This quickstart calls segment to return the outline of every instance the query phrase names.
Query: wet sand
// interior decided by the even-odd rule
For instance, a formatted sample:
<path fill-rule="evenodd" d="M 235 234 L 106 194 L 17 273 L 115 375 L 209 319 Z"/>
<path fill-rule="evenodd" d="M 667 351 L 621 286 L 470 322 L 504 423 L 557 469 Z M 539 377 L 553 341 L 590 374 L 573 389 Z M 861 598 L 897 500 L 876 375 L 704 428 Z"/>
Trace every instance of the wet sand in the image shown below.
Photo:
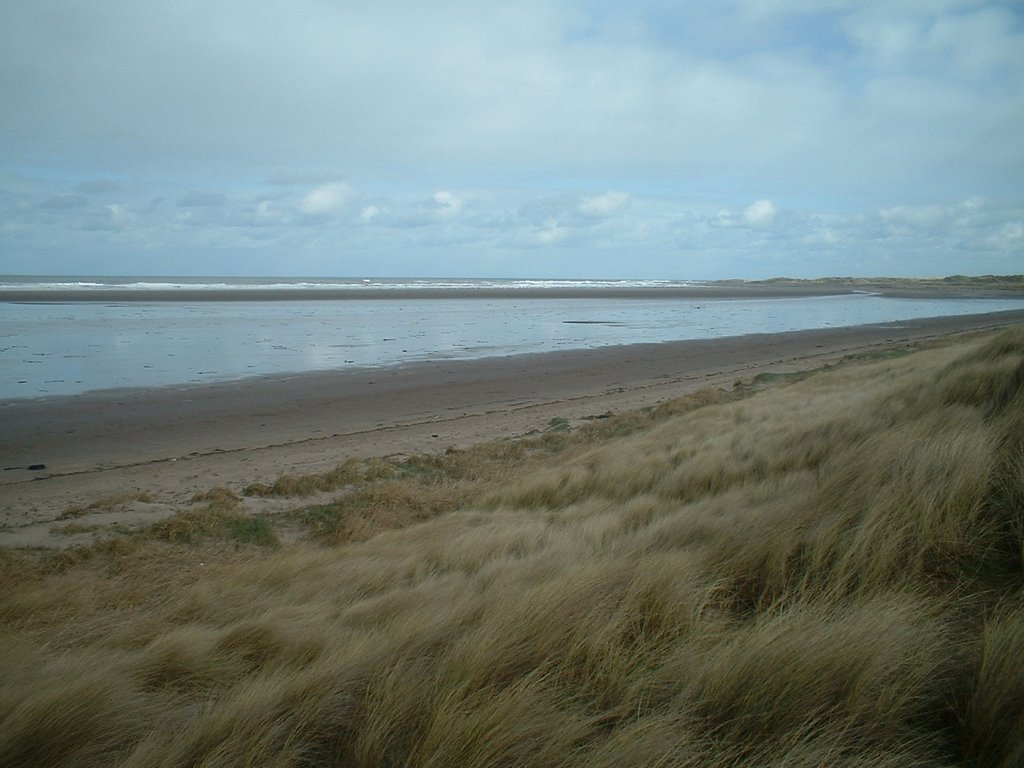
<path fill-rule="evenodd" d="M 944 336 L 1024 322 L 1024 310 L 829 329 L 448 362 L 417 363 L 398 367 L 266 377 L 208 385 L 94 392 L 76 396 L 0 402 L 3 439 L 0 449 L 0 545 L 30 543 L 36 540 L 12 534 L 51 522 L 70 506 L 81 506 L 128 491 L 144 489 L 159 499 L 165 511 L 187 502 L 194 493 L 223 485 L 238 491 L 254 481 L 271 481 L 284 472 L 300 473 L 327 470 L 349 457 L 436 451 L 543 430 L 554 417 L 576 423 L 602 414 L 651 405 L 704 386 L 725 386 L 763 372 L 814 368 L 847 355 Z"/>

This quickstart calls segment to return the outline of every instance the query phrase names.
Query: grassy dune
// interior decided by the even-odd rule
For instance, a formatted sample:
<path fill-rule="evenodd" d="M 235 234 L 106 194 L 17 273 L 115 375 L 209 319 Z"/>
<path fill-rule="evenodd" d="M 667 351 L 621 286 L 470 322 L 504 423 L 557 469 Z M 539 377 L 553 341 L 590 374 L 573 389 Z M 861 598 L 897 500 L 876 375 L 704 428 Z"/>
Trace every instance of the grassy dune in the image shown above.
<path fill-rule="evenodd" d="M 771 285 L 791 287 L 802 286 L 812 287 L 825 285 L 909 295 L 956 295 L 1019 296 L 1024 290 L 1024 275 L 982 275 L 976 276 L 953 275 L 939 278 L 907 278 L 879 277 L 871 278 L 829 277 L 814 279 L 777 278 L 753 281 L 727 280 L 721 284 Z"/>
<path fill-rule="evenodd" d="M 346 463 L 333 473 L 251 487 L 248 493 L 295 498 L 294 515 L 254 521 L 239 513 L 239 497 L 221 489 L 207 495 L 203 512 L 185 512 L 153 529 L 61 555 L 5 551 L 0 560 L 0 766 L 787 766 L 1020 766 L 1024 757 L 1024 328 L 979 340 L 836 368 L 764 387 L 750 381 L 730 393 L 711 391 L 650 411 L 597 421 L 587 428 L 441 456 Z M 302 507 L 303 493 L 336 492 L 330 504 Z"/>

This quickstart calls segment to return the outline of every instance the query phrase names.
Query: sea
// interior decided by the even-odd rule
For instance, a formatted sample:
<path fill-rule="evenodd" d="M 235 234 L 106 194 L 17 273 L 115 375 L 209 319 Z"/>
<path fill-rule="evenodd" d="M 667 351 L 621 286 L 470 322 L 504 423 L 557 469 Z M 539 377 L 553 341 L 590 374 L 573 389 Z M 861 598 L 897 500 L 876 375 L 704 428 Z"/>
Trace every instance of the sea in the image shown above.
<path fill-rule="evenodd" d="M 546 280 L 118 277 L 0 277 L 0 400 L 74 395 L 102 389 L 195 385 L 264 375 L 402 365 L 418 361 L 471 359 L 643 343 L 712 338 L 1024 309 L 1024 299 L 903 299 L 866 293 L 792 298 L 719 298 L 700 281 L 638 280 Z M 35 292 L 32 301 L 23 300 L 26 291 Z"/>

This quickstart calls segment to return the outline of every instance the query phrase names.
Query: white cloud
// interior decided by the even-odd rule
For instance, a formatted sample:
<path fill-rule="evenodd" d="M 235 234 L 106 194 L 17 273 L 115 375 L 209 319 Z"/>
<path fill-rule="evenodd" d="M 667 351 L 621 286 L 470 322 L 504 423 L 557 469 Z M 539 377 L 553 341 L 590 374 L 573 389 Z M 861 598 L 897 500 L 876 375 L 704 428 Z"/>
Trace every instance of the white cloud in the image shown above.
<path fill-rule="evenodd" d="M 908 57 L 915 47 L 919 45 L 922 38 L 922 20 L 916 16 L 908 17 L 898 13 L 869 11 L 853 15 L 845 25 L 850 38 L 872 56 L 875 64 L 887 67 L 897 66 Z"/>
<path fill-rule="evenodd" d="M 714 218 L 710 220 L 710 223 L 715 226 L 726 227 L 734 225 L 735 220 L 732 211 L 727 208 L 721 208 L 716 214 Z"/>
<path fill-rule="evenodd" d="M 882 221 L 895 228 L 912 229 L 932 229 L 945 223 L 948 217 L 947 208 L 937 205 L 929 206 L 896 206 L 879 211 L 879 215 Z"/>
<path fill-rule="evenodd" d="M 449 190 L 439 190 L 434 194 L 432 199 L 436 205 L 436 214 L 442 218 L 452 218 L 458 215 L 464 206 L 464 200 Z"/>
<path fill-rule="evenodd" d="M 603 194 L 582 198 L 575 209 L 584 216 L 598 218 L 607 218 L 623 210 L 629 204 L 629 195 L 622 192 L 609 191 Z"/>
<path fill-rule="evenodd" d="M 132 217 L 132 215 L 125 206 L 116 203 L 104 206 L 110 213 L 110 222 L 116 227 L 121 227 L 126 225 Z"/>
<path fill-rule="evenodd" d="M 826 227 L 812 232 L 804 237 L 802 241 L 806 245 L 810 246 L 833 247 L 843 242 L 844 238 L 842 234 L 837 230 Z"/>
<path fill-rule="evenodd" d="M 644 0 L 627 4 L 528 1 L 506 6 L 465 3 L 410 4 L 268 0 L 239 27 L 240 0 L 178 4 L 42 2 L 0 4 L 0 102 L 9 107 L 0 126 L 0 168 L 37 170 L 0 172 L 0 221 L 17 221 L 24 263 L 62 272 L 68 257 L 28 260 L 35 251 L 79 253 L 94 240 L 51 244 L 77 227 L 103 229 L 130 218 L 138 246 L 173 243 L 173 253 L 271 235 L 289 257 L 346 242 L 415 260 L 418 248 L 471 243 L 479 255 L 546 240 L 580 252 L 578 269 L 590 269 L 589 249 L 603 241 L 636 254 L 635 268 L 674 274 L 678 264 L 657 254 L 688 248 L 739 260 L 756 244 L 780 253 L 813 247 L 855 255 L 889 247 L 902 268 L 934 274 L 938 252 L 951 262 L 967 251 L 990 272 L 1019 252 L 1024 162 L 1024 12 L 1018 3 L 977 0 L 743 0 L 722 4 Z M 250 264 L 226 255 L 222 271 L 243 270 Z M 101 205 L 116 199 L 123 215 Z M 104 271 L 99 248 L 89 257 Z"/>
<path fill-rule="evenodd" d="M 877 215 L 883 231 L 888 236 L 938 236 L 955 232 L 960 238 L 977 239 L 981 232 L 991 229 L 993 216 L 998 216 L 997 212 L 987 211 L 984 199 L 979 196 L 972 196 L 956 204 L 943 205 L 939 204 L 923 205 L 899 205 L 879 210 Z"/>
<path fill-rule="evenodd" d="M 259 218 L 266 219 L 273 219 L 279 217 L 279 213 L 269 201 L 265 200 L 259 202 L 256 208 L 256 214 Z"/>
<path fill-rule="evenodd" d="M 999 250 L 1012 249 L 1010 248 L 1019 249 L 1024 245 L 1024 224 L 1018 221 L 1004 223 L 999 229 L 997 233 L 986 239 L 986 244 Z"/>
<path fill-rule="evenodd" d="M 348 183 L 338 182 L 332 182 L 320 186 L 309 192 L 298 204 L 299 211 L 307 216 L 316 217 L 324 217 L 338 214 L 345 210 L 354 194 L 352 187 Z"/>
<path fill-rule="evenodd" d="M 1024 39 L 1013 13 L 1008 8 L 985 7 L 972 12 L 938 18 L 928 31 L 925 45 L 937 56 L 953 60 L 962 71 L 969 76 L 985 76 L 1001 68 L 1024 69 Z"/>
<path fill-rule="evenodd" d="M 744 223 L 750 226 L 757 227 L 762 227 L 771 225 L 774 221 L 777 213 L 777 208 L 771 200 L 763 199 L 755 202 L 750 205 L 744 210 L 742 218 Z"/>
<path fill-rule="evenodd" d="M 137 219 L 137 215 L 128 206 L 118 203 L 113 203 L 84 210 L 82 216 L 75 223 L 69 223 L 70 227 L 79 230 L 89 232 L 115 231 L 124 230 Z"/>
<path fill-rule="evenodd" d="M 132 169 L 161 157 L 189 163 L 241 163 L 250 169 L 287 165 L 292 180 L 324 165 L 359 175 L 398 168 L 424 179 L 447 169 L 516 173 L 526 166 L 552 174 L 693 174 L 740 169 L 798 180 L 817 179 L 825 166 L 837 185 L 854 178 L 910 179 L 902 170 L 921 160 L 937 177 L 949 178 L 930 142 L 913 142 L 930 123 L 935 143 L 971 148 L 965 155 L 991 157 L 989 168 L 1019 147 L 1019 86 L 1013 76 L 1022 56 L 1012 8 L 968 10 L 935 3 L 831 3 L 828 15 L 809 13 L 821 6 L 789 1 L 710 5 L 681 2 L 670 16 L 677 27 L 665 28 L 665 9 L 647 1 L 616 12 L 580 1 L 552 4 L 529 1 L 499 10 L 462 4 L 402 7 L 403 24 L 395 25 L 393 5 L 269 0 L 239 34 L 236 3 L 227 0 L 156 10 L 153 2 L 99 4 L 86 14 L 71 0 L 43 4 L 8 4 L 6 36 L 0 31 L 0 74 L 0 99 L 14 107 L 0 132 L 0 144 L 13 152 L 56 145 L 72 147 L 79 157 L 121 146 L 125 124 L 139 137 L 122 156 Z M 816 61 L 806 51 L 847 34 L 886 66 L 883 75 L 905 74 L 926 50 L 934 50 L 939 64 L 925 72 L 929 97 L 909 106 L 911 120 L 899 120 L 885 101 L 860 99 L 880 72 L 840 45 Z M 948 77 L 952 52 L 994 58 L 992 65 L 962 65 L 1004 79 L 976 84 L 983 99 L 964 99 L 963 83 Z M 716 50 L 713 42 L 691 45 L 690 30 L 719 30 L 739 48 Z M 115 62 L 124 70 L 116 89 L 94 87 Z M 881 167 L 873 157 L 893 141 L 906 149 Z M 813 34 L 798 32 L 810 16 Z M 948 115 L 940 124 L 929 120 L 936 113 Z"/>
<path fill-rule="evenodd" d="M 770 199 L 761 199 L 750 204 L 737 216 L 730 208 L 722 208 L 706 222 L 712 227 L 721 229 L 736 228 L 767 228 L 773 225 L 778 212 L 777 207 Z"/>
<path fill-rule="evenodd" d="M 544 245 L 552 245 L 564 241 L 569 236 L 569 229 L 561 227 L 555 222 L 551 222 L 547 226 L 532 233 L 532 238 L 538 243 Z"/>

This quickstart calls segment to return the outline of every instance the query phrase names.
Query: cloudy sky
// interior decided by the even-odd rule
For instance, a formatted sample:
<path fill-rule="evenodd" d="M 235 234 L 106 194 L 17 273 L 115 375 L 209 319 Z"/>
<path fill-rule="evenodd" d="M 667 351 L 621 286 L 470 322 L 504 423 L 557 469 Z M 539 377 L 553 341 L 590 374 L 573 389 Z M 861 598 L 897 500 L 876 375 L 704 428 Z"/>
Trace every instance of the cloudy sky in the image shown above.
<path fill-rule="evenodd" d="M 1024 273 L 1024 8 L 1021 3 L 960 0 L 637 0 L 521 0 L 515 3 L 364 0 L 10 0 L 0 9 L 0 272 L 39 274 L 745 278 L 777 276 Z"/>

